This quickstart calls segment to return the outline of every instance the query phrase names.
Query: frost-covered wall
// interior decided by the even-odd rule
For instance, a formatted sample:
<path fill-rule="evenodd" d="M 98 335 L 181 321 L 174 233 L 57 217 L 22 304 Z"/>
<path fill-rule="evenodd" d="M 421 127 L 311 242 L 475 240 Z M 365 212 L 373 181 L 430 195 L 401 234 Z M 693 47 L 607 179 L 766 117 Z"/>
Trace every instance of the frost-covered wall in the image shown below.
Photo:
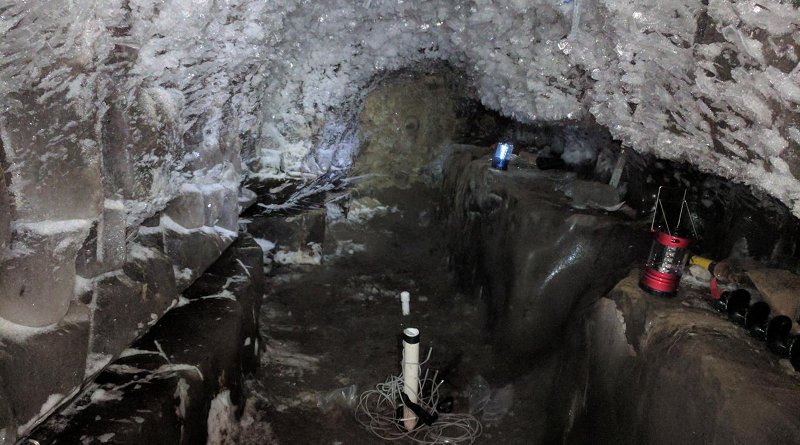
<path fill-rule="evenodd" d="M 0 0 L 0 287 L 0 315 L 17 337 L 21 325 L 40 327 L 75 319 L 83 320 L 83 335 L 102 339 L 103 326 L 128 309 L 108 302 L 109 295 L 126 301 L 153 291 L 152 274 L 167 271 L 157 280 L 161 290 L 150 296 L 159 309 L 230 241 L 236 228 L 237 198 L 243 167 L 259 175 L 316 174 L 350 166 L 357 144 L 353 121 L 366 87 L 393 70 L 442 60 L 467 74 L 482 103 L 522 122 L 595 119 L 631 148 L 665 158 L 690 162 L 702 169 L 757 186 L 782 200 L 800 217 L 799 12 L 791 3 L 772 0 L 570 0 L 426 0 L 224 1 L 216 0 L 77 0 L 24 2 Z M 142 311 L 129 319 L 131 336 L 160 311 Z M 92 341 L 89 355 L 117 349 Z"/>
<path fill-rule="evenodd" d="M 331 124 L 329 109 L 358 96 L 358 92 L 373 76 L 428 59 L 442 59 L 468 73 L 483 104 L 522 121 L 579 120 L 591 115 L 629 147 L 667 159 L 691 162 L 703 170 L 762 188 L 789 206 L 800 217 L 800 121 L 797 110 L 800 103 L 800 29 L 800 11 L 789 2 L 712 0 L 706 1 L 613 0 L 424 2 L 367 0 L 363 2 L 322 2 L 297 7 L 282 24 L 283 41 L 275 47 L 284 58 L 267 83 L 257 155 L 264 170 L 280 165 L 280 169 L 314 171 L 316 167 L 327 168 L 331 157 L 329 144 L 321 163 L 311 138 L 323 123 Z"/>
<path fill-rule="evenodd" d="M 655 153 L 659 157 L 690 162 L 707 171 L 760 187 L 787 204 L 796 216 L 800 216 L 800 121 L 797 108 L 800 103 L 799 11 L 791 2 L 778 2 L 710 0 L 706 2 L 662 2 L 654 1 L 607 2 L 596 10 L 605 23 L 603 35 L 609 36 L 606 58 L 598 58 L 596 45 L 587 44 L 586 36 L 569 47 L 571 60 L 583 64 L 596 81 L 591 90 L 590 110 L 599 123 L 606 125 L 616 137 L 639 151 Z"/>

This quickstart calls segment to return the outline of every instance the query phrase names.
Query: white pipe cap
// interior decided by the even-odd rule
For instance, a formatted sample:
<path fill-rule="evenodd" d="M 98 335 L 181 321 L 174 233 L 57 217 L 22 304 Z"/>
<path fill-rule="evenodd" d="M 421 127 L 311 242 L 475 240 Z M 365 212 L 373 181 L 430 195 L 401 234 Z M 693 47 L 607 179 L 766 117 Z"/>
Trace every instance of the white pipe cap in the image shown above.
<path fill-rule="evenodd" d="M 406 291 L 402 291 L 400 295 L 401 300 L 402 312 L 404 316 L 410 315 L 410 293 Z"/>

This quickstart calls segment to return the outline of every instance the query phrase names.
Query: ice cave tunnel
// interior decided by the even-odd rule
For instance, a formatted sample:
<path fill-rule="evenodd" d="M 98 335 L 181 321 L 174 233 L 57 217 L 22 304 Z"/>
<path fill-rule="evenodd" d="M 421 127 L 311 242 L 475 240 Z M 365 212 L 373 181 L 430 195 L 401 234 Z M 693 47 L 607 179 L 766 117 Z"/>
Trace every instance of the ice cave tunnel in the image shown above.
<path fill-rule="evenodd" d="M 393 441 L 412 444 L 800 444 L 800 14 L 796 0 L 110 0 L 0 1 L 0 444 L 372 444 Z"/>

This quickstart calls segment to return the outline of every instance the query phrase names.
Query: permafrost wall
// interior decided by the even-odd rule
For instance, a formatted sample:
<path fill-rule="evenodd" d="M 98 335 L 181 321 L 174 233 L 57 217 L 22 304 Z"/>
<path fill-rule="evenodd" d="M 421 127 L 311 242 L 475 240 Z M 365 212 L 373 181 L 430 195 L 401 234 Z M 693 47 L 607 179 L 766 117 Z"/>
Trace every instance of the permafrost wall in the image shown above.
<path fill-rule="evenodd" d="M 314 174 L 350 166 L 356 145 L 349 123 L 365 89 L 385 72 L 441 60 L 466 73 L 483 104 L 523 122 L 595 119 L 631 148 L 667 159 L 688 161 L 704 170 L 754 185 L 775 196 L 800 217 L 800 127 L 798 123 L 800 15 L 791 2 L 710 0 L 662 2 L 658 0 L 616 1 L 393 1 L 245 2 L 120 0 L 74 2 L 0 2 L 0 257 L 0 311 L 3 352 L 0 419 L 15 419 L 21 431 L 146 328 L 235 236 L 242 166 L 259 175 Z M 127 304 L 136 297 L 146 303 L 133 312 Z"/>

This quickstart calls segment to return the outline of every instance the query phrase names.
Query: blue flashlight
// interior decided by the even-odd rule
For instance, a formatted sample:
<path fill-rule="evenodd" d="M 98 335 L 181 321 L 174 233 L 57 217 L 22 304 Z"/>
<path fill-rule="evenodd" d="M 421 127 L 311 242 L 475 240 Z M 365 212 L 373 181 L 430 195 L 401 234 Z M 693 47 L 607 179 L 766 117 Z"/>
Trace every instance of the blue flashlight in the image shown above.
<path fill-rule="evenodd" d="M 508 165 L 509 159 L 513 151 L 513 144 L 504 142 L 502 142 L 497 144 L 497 147 L 492 159 L 492 168 L 500 170 L 506 170 Z"/>

